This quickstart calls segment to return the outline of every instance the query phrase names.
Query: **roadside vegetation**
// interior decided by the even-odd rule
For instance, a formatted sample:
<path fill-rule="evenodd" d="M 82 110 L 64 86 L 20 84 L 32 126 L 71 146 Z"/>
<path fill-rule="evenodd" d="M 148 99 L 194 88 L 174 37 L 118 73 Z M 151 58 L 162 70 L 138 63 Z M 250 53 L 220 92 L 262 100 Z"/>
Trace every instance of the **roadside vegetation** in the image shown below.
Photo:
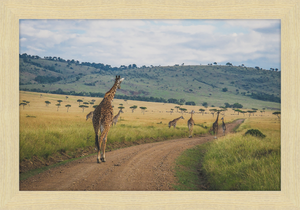
<path fill-rule="evenodd" d="M 280 190 L 281 157 L 280 148 L 280 121 L 273 116 L 265 117 L 247 118 L 243 124 L 236 130 L 236 133 L 227 135 L 209 143 L 198 146 L 184 152 L 177 160 L 176 171 L 176 175 L 178 179 L 178 184 L 174 187 L 179 190 L 249 190 L 253 191 L 258 190 L 264 190 L 269 191 Z M 250 129 L 255 129 L 261 132 L 266 137 L 255 135 L 244 135 Z"/>

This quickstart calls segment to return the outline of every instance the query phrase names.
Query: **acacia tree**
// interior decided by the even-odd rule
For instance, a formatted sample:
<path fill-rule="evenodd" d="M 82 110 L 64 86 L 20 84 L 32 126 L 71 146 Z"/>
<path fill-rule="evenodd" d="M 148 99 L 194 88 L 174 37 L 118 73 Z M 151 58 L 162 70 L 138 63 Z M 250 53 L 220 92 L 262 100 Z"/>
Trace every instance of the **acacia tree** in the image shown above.
<path fill-rule="evenodd" d="M 184 111 L 185 112 L 188 110 L 185 108 L 179 108 L 179 111 L 180 109 L 182 116 Z"/>
<path fill-rule="evenodd" d="M 279 118 L 277 119 L 280 119 L 280 116 L 278 115 L 281 115 L 281 112 L 278 111 L 276 112 L 271 113 L 275 115 Z"/>
<path fill-rule="evenodd" d="M 88 107 L 89 103 L 87 102 L 83 102 L 83 104 L 87 106 L 88 108 L 89 106 Z"/>
<path fill-rule="evenodd" d="M 68 104 L 64 106 L 67 107 L 67 113 L 68 111 L 71 106 L 72 105 Z"/>
<path fill-rule="evenodd" d="M 141 110 L 144 115 L 146 109 L 148 108 L 146 107 L 140 107 Z"/>
<path fill-rule="evenodd" d="M 132 109 L 132 114 L 134 111 L 137 107 L 136 105 L 135 105 L 133 106 L 131 106 L 130 109 Z"/>
<path fill-rule="evenodd" d="M 51 102 L 47 101 L 45 101 L 47 108 L 50 103 L 51 105 Z"/>
<path fill-rule="evenodd" d="M 83 109 L 83 113 L 84 112 L 84 108 L 88 108 L 88 106 L 84 105 L 80 105 L 79 107 Z"/>
<path fill-rule="evenodd" d="M 121 106 L 119 107 L 117 108 L 121 110 L 122 110 L 126 107 Z"/>
<path fill-rule="evenodd" d="M 244 117 L 246 112 L 247 113 L 246 111 L 241 111 L 240 109 L 241 114 L 242 112 Z"/>
<path fill-rule="evenodd" d="M 217 111 L 217 109 L 209 109 L 209 110 L 213 116 L 214 118 L 214 115 Z"/>
<path fill-rule="evenodd" d="M 170 114 L 172 114 L 174 110 L 174 109 L 171 108 Z"/>
<path fill-rule="evenodd" d="M 178 108 L 179 110 L 180 106 L 175 106 L 175 107 L 177 110 L 178 113 Z"/>
<path fill-rule="evenodd" d="M 77 102 L 79 102 L 79 107 L 80 105 L 80 103 L 83 102 L 81 99 L 78 99 Z"/>
<path fill-rule="evenodd" d="M 58 111 L 60 106 L 62 106 L 60 104 L 56 104 L 57 108 L 57 112 Z"/>
<path fill-rule="evenodd" d="M 251 110 L 250 110 L 246 112 L 250 113 L 249 114 L 249 118 L 251 115 L 252 113 L 254 117 L 254 113 L 257 111 Z"/>
<path fill-rule="evenodd" d="M 202 113 L 202 116 L 204 114 L 205 110 L 206 109 L 201 109 L 203 108 L 199 109 L 200 113 Z"/>
<path fill-rule="evenodd" d="M 25 101 L 25 102 L 30 108 L 30 102 L 29 101 Z"/>
<path fill-rule="evenodd" d="M 94 105 L 93 108 L 95 108 L 99 105 Z"/>
<path fill-rule="evenodd" d="M 64 101 L 61 100 L 58 100 L 57 101 L 59 104 Z"/>
<path fill-rule="evenodd" d="M 242 113 L 242 110 L 238 109 L 233 109 L 235 114 L 235 112 L 237 112 L 239 116 L 239 113 Z"/>
<path fill-rule="evenodd" d="M 21 106 L 22 104 L 24 110 L 24 106 L 27 105 L 25 102 L 23 102 L 18 105 Z"/>

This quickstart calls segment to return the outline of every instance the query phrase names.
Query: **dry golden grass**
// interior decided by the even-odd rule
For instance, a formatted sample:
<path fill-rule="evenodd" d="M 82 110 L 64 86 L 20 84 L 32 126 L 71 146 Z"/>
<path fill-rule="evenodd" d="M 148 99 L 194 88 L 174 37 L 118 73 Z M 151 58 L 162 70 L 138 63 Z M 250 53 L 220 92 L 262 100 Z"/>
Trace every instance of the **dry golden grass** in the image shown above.
<path fill-rule="evenodd" d="M 94 132 L 91 119 L 86 121 L 86 116 L 89 112 L 94 110 L 93 105 L 88 108 L 83 109 L 79 107 L 78 98 L 85 102 L 96 100 L 94 105 L 98 105 L 103 98 L 97 98 L 77 96 L 70 96 L 50 94 L 29 92 L 20 91 L 20 103 L 24 100 L 31 102 L 24 107 L 20 105 L 20 159 L 30 158 L 34 155 L 46 157 L 51 154 L 61 150 L 67 151 L 75 149 L 79 147 L 94 146 Z M 188 133 L 187 122 L 190 117 L 191 110 L 197 111 L 193 117 L 196 124 L 194 128 L 194 134 L 201 134 L 207 132 L 203 127 L 207 126 L 209 129 L 216 118 L 216 114 L 214 117 L 210 114 L 200 114 L 199 109 L 205 107 L 184 105 L 180 107 L 187 108 L 187 113 L 183 113 L 184 120 L 180 119 L 175 130 L 172 128 L 168 129 L 168 122 L 183 115 L 176 111 L 175 104 L 148 102 L 114 99 L 112 104 L 114 105 L 114 114 L 118 114 L 118 108 L 122 103 L 125 108 L 120 116 L 117 126 L 111 128 L 108 137 L 108 146 L 114 142 L 134 141 L 139 139 L 158 138 L 168 139 L 178 137 L 187 137 Z M 229 122 L 239 118 L 244 118 L 242 114 L 238 115 L 234 113 L 230 108 L 225 114 L 219 116 L 225 118 L 225 122 Z M 134 105 L 139 106 L 133 113 L 130 107 Z M 61 105 L 58 109 L 55 105 L 58 104 L 57 100 L 62 100 Z M 255 116 L 251 116 L 251 118 L 261 119 L 260 113 Z M 139 107 L 147 107 L 144 115 Z M 271 116 L 271 112 L 266 112 L 264 117 Z M 65 105 L 71 104 L 68 113 Z M 45 101 L 51 101 L 50 105 L 46 106 Z M 175 109 L 171 115 L 171 109 Z M 276 115 L 271 118 L 277 119 Z M 208 113 L 210 108 L 206 108 Z M 245 118 L 250 117 L 245 114 Z"/>

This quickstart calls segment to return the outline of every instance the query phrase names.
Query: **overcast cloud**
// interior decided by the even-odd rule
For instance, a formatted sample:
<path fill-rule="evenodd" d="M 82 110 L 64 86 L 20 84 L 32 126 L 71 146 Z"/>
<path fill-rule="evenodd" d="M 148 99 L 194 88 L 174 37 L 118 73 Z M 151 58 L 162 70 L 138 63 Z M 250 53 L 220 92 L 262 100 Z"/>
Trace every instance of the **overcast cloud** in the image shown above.
<path fill-rule="evenodd" d="M 116 67 L 123 65 L 135 64 L 138 66 L 160 65 L 164 66 L 178 64 L 193 65 L 206 64 L 216 62 L 223 65 L 230 61 L 233 65 L 259 66 L 266 69 L 273 68 L 280 68 L 280 20 L 20 20 L 20 54 L 25 53 L 42 57 L 47 56 L 55 56 L 67 59 L 74 59 L 83 62 L 91 62 L 107 64 Z"/>

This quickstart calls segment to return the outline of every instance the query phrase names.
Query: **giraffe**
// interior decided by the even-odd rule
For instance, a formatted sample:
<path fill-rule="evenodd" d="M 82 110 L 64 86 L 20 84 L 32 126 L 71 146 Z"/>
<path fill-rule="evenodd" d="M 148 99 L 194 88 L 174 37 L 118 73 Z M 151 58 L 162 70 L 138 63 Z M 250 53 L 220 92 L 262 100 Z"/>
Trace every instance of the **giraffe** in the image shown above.
<path fill-rule="evenodd" d="M 120 115 L 120 113 L 124 113 L 122 110 L 121 108 L 117 115 L 113 117 L 112 124 L 112 125 L 116 125 L 116 124 L 118 121 L 118 119 Z"/>
<path fill-rule="evenodd" d="M 217 111 L 217 118 L 215 122 L 213 124 L 213 131 L 215 135 L 214 139 L 215 138 L 217 138 L 218 130 L 218 119 L 220 111 Z"/>
<path fill-rule="evenodd" d="M 90 113 L 86 115 L 86 119 L 87 121 L 90 117 L 92 120 L 93 116 L 93 112 L 95 111 L 91 111 Z"/>
<path fill-rule="evenodd" d="M 120 89 L 121 82 L 125 79 L 124 78 L 120 78 L 120 76 L 116 76 L 114 84 L 110 90 L 106 93 L 103 99 L 100 103 L 95 109 L 93 113 L 93 118 L 92 118 L 94 130 L 95 132 L 95 143 L 98 150 L 97 159 L 97 163 L 106 162 L 105 153 L 106 144 L 107 140 L 107 136 L 113 119 L 113 110 L 112 105 L 111 103 L 114 97 L 117 90 L 118 89 Z M 99 136 L 99 131 L 101 132 L 100 137 Z M 103 142 L 103 147 L 101 151 L 101 148 Z M 100 156 L 100 152 L 101 154 L 101 159 Z"/>
<path fill-rule="evenodd" d="M 181 117 L 175 119 L 169 122 L 168 127 L 170 128 L 172 125 L 175 129 L 177 121 L 180 119 L 184 119 L 182 115 Z"/>
<path fill-rule="evenodd" d="M 222 116 L 221 121 L 222 119 L 222 124 L 223 134 L 225 137 L 226 126 L 224 122 L 224 118 Z"/>
<path fill-rule="evenodd" d="M 188 121 L 189 134 L 189 138 L 192 138 L 193 129 L 194 125 L 195 124 L 193 119 L 193 115 L 195 112 L 193 109 L 191 112 L 191 117 Z"/>

